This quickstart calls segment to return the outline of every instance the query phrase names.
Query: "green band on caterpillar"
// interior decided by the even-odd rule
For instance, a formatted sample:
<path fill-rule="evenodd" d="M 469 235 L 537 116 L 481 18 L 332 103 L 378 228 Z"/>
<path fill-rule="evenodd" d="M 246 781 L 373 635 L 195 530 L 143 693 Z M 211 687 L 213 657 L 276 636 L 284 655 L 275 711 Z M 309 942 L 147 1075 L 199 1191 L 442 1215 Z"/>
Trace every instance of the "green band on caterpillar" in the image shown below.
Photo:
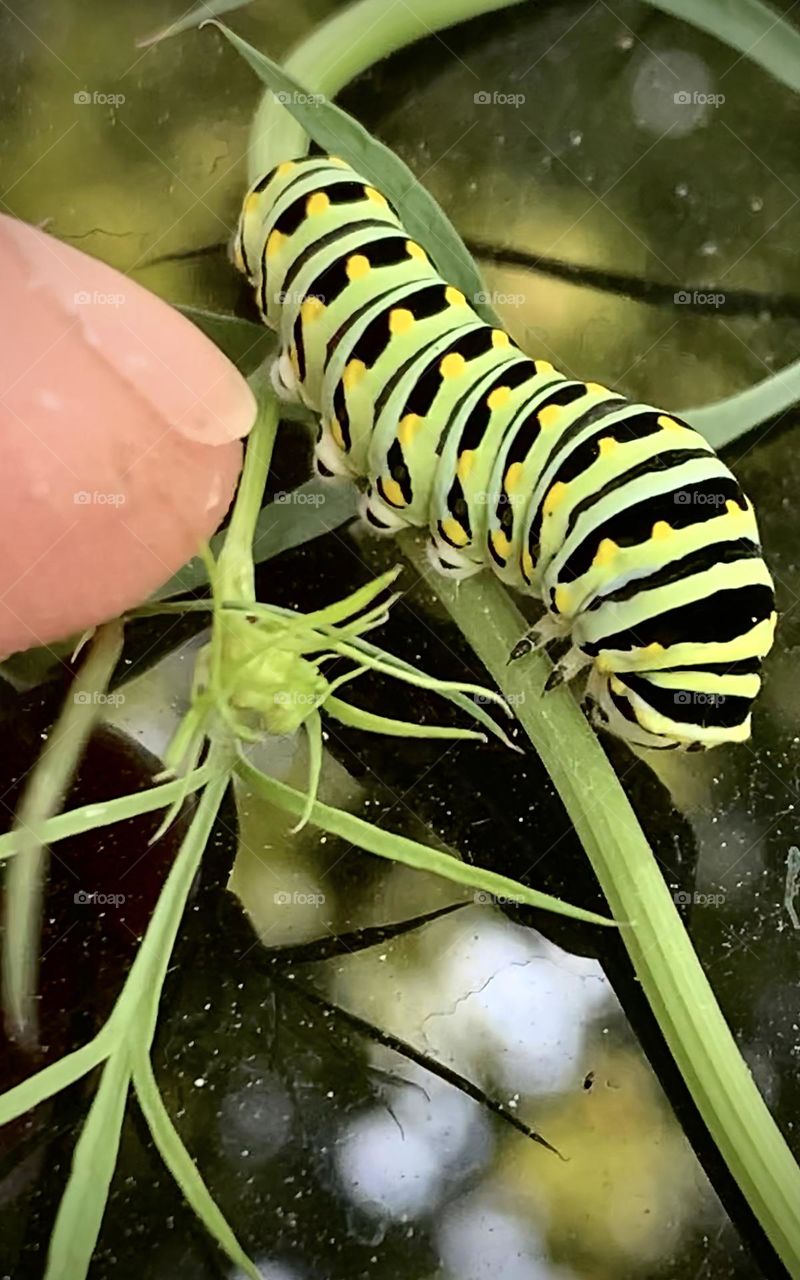
<path fill-rule="evenodd" d="M 431 561 L 442 572 L 462 577 L 488 567 L 509 585 L 540 598 L 547 612 L 532 633 L 533 645 L 561 637 L 571 642 L 550 683 L 570 678 L 586 667 L 594 721 L 631 743 L 648 748 L 698 750 L 749 737 L 751 706 L 760 689 L 760 663 L 771 648 L 776 619 L 772 579 L 762 558 L 755 515 L 736 480 L 700 435 L 673 415 L 629 400 L 601 384 L 564 378 L 547 360 L 529 359 L 504 332 L 486 325 L 460 291 L 440 277 L 424 249 L 410 238 L 386 198 L 337 157 L 316 156 L 283 163 L 255 185 L 244 201 L 233 257 L 251 283 L 264 321 L 278 333 L 280 352 L 272 376 L 280 395 L 303 402 L 322 418 L 314 458 L 322 476 L 348 476 L 363 486 L 362 513 L 370 528 L 387 533 L 408 525 L 429 528 Z"/>

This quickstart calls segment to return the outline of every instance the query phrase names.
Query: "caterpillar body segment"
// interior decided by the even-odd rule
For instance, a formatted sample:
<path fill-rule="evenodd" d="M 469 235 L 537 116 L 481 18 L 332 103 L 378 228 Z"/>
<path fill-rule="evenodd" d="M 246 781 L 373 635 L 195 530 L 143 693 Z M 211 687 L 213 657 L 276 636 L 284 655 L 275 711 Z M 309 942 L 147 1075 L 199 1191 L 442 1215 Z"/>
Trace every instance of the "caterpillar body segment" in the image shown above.
<path fill-rule="evenodd" d="M 772 579 L 762 559 L 755 513 L 734 477 L 703 437 L 674 415 L 627 399 L 600 383 L 564 377 L 546 360 L 527 357 L 506 333 L 485 323 L 460 291 L 440 277 L 424 249 L 410 237 L 386 199 L 342 160 L 318 155 L 281 164 L 254 187 L 244 201 L 233 257 L 252 285 L 264 321 L 278 333 L 280 353 L 272 372 L 279 393 L 302 402 L 321 417 L 315 457 L 321 475 L 351 477 L 362 486 L 362 515 L 375 532 L 391 533 L 409 524 L 430 529 L 430 558 L 439 571 L 461 578 L 489 566 L 508 585 L 541 599 L 546 614 L 534 630 L 535 643 L 568 636 L 572 644 L 552 676 L 555 683 L 588 668 L 587 690 L 595 722 L 636 745 L 660 749 L 701 749 L 749 737 L 751 705 L 760 688 L 760 663 L 771 647 L 776 619 Z"/>

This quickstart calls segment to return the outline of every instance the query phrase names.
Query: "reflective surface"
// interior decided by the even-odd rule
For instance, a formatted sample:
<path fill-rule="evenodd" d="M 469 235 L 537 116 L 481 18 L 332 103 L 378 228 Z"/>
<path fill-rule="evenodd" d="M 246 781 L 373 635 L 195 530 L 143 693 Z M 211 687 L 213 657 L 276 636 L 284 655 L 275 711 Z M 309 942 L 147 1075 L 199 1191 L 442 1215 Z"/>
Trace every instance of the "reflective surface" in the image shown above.
<path fill-rule="evenodd" d="M 308 832 L 291 839 L 284 818 L 247 798 L 225 813 L 192 900 L 166 990 L 155 1058 L 167 1106 L 229 1221 L 268 1279 L 573 1280 L 777 1275 L 679 1086 L 620 950 L 588 930 L 474 901 L 415 932 L 316 964 L 275 961 L 274 948 L 415 916 L 459 899 L 453 889 Z M 344 104 L 401 153 L 467 237 L 495 256 L 504 249 L 548 260 L 537 268 L 483 261 L 493 300 L 519 342 L 561 366 L 678 410 L 740 390 L 796 357 L 799 327 L 797 102 L 747 59 L 643 5 L 522 7 L 427 41 L 377 69 L 347 93 Z M 179 15 L 158 5 L 95 6 L 0 10 L 9 73 L 3 80 L 7 122 L 0 151 L 7 206 L 122 267 L 172 299 L 228 310 L 241 303 L 224 254 L 148 268 L 148 260 L 227 238 L 244 180 L 245 129 L 259 92 L 246 67 L 210 32 L 182 36 L 146 52 L 133 44 Z M 691 927 L 693 938 L 741 1046 L 790 1142 L 797 1108 L 798 937 L 784 904 L 787 858 L 797 839 L 797 452 L 791 415 L 734 445 L 727 457 L 757 507 L 783 614 L 749 746 L 659 764 L 660 778 L 622 749 L 608 747 Z M 326 800 L 593 907 L 598 895 L 577 841 L 537 761 L 495 746 L 389 742 L 330 727 L 323 785 Z M 212 1277 L 232 1274 L 176 1193 L 132 1105 L 93 1277 L 147 1276 Z M 37 1277 L 88 1089 L 77 1087 L 3 1138 L 3 1273 Z M 142 923 L 89 919 L 85 905 L 52 940 L 59 975 L 81 974 L 79 991 L 51 996 L 64 1027 L 55 1054 L 84 1041 L 107 1003 L 92 987 L 119 983 L 130 953 L 112 946 L 114 932 L 133 939 Z M 262 569 L 262 597 L 309 608 L 333 599 L 394 558 L 394 549 L 343 529 Z M 407 570 L 407 596 L 379 641 L 448 678 L 481 671 Z M 185 697 L 191 650 L 183 650 L 127 689 L 118 724 L 158 754 Z M 521 1115 L 563 1153 L 562 1161 L 426 1070 L 313 1000 L 315 993 L 448 1065 Z M 233 24 L 254 43 L 278 55 L 325 14 L 325 6 L 254 5 Z M 138 830 L 104 837 L 105 870 L 135 865 L 146 901 L 153 902 L 163 871 Z M 443 708 L 377 684 L 364 687 L 364 702 L 396 715 L 442 719 Z M 308 445 L 294 427 L 280 441 L 275 490 L 304 479 Z M 283 739 L 264 748 L 262 764 L 302 786 L 302 746 Z M 100 872 L 81 847 L 53 866 L 53 891 Z M 20 713 L 8 698 L 4 777 L 19 771 Z M 130 658 L 145 666 L 160 623 L 131 636 Z M 234 880 L 256 932 L 223 890 L 239 839 Z M 124 103 L 73 102 L 84 92 L 125 95 Z M 736 1235 L 703 1166 L 744 1234 Z M 119 792 L 131 783 L 108 755 Z"/>

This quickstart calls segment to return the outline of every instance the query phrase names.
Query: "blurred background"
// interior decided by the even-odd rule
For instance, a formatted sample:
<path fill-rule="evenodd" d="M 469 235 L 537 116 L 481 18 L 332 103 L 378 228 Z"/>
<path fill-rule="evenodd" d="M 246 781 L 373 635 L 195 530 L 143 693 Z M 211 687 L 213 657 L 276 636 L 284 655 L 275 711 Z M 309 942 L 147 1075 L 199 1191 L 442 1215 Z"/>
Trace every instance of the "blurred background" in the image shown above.
<path fill-rule="evenodd" d="M 289 836 L 285 817 L 246 797 L 218 824 L 165 990 L 155 1064 L 169 1110 L 238 1237 L 271 1280 L 620 1280 L 780 1276 L 698 1125 L 614 941 L 552 917 L 503 909 L 314 833 Z M 641 2 L 524 4 L 431 37 L 381 64 L 349 88 L 341 103 L 402 156 L 478 253 L 492 301 L 515 338 L 533 354 L 678 412 L 744 389 L 796 358 L 800 321 L 798 100 L 746 56 Z M 138 45 L 184 15 L 182 4 L 14 1 L 0 6 L 0 207 L 116 266 L 172 302 L 247 316 L 250 308 L 224 252 L 191 253 L 229 240 L 243 195 L 248 128 L 261 93 L 254 75 L 214 30 Z M 782 614 L 750 745 L 648 765 L 605 742 L 656 851 L 738 1042 L 791 1144 L 798 1107 L 798 934 L 785 904 L 788 858 L 798 839 L 798 461 L 791 414 L 741 439 L 725 456 L 756 505 Z M 323 799 L 597 909 L 597 890 L 577 840 L 535 755 L 513 758 L 500 744 L 390 743 L 328 726 Z M 82 1042 L 113 999 L 172 855 L 137 822 L 64 848 L 52 870 L 44 971 L 51 1058 Z M 92 1276 L 209 1278 L 233 1274 L 176 1192 L 132 1104 Z M 124 694 L 78 792 L 145 785 L 188 698 L 195 627 L 158 621 L 132 629 Z M 0 1274 L 38 1277 L 89 1086 L 84 1082 L 0 1135 Z M 260 598 L 308 609 L 336 599 L 398 556 L 348 525 L 262 566 Z M 483 678 L 475 659 L 407 567 L 407 597 L 378 638 L 385 647 L 447 678 Z M 338 6 L 254 0 L 228 19 L 248 41 L 279 59 Z M 53 705 L 50 693 L 5 691 L 0 704 L 5 805 Z M 560 1160 L 400 1051 L 365 1034 L 339 1007 L 443 1062 L 516 1112 L 563 1153 Z M 312 963 L 275 949 L 431 912 L 452 902 L 461 909 L 375 947 Z M 280 493 L 308 477 L 310 442 L 297 424 L 281 433 L 271 486 Z M 441 723 L 443 708 L 377 684 L 363 686 L 362 704 Z M 277 739 L 259 748 L 262 767 L 300 787 L 306 764 L 300 740 Z M 128 886 L 124 905 L 74 905 L 74 888 L 98 889 L 110 869 Z"/>

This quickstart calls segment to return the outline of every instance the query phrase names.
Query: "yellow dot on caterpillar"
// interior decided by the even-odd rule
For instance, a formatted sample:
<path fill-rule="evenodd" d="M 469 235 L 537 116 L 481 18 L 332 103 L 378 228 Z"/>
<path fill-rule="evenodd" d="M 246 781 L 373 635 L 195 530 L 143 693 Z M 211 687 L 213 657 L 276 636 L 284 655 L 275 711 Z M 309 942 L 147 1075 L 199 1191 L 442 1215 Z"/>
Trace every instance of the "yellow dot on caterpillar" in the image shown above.
<path fill-rule="evenodd" d="M 388 207 L 388 202 L 382 194 L 374 188 L 370 186 L 364 186 L 364 195 L 371 201 L 384 207 Z"/>
<path fill-rule="evenodd" d="M 658 521 L 652 526 L 651 536 L 653 540 L 663 540 L 668 538 L 672 535 L 674 531 L 671 525 L 665 521 Z"/>
<path fill-rule="evenodd" d="M 464 294 L 459 290 L 453 286 L 448 285 L 445 290 L 445 299 L 449 306 L 462 306 L 466 304 L 466 299 Z"/>
<path fill-rule="evenodd" d="M 441 377 L 446 380 L 455 378 L 462 374 L 465 368 L 467 363 L 463 355 L 455 352 L 451 352 L 442 359 L 439 366 Z"/>
<path fill-rule="evenodd" d="M 602 437 L 598 443 L 598 451 L 600 456 L 606 456 L 613 452 L 618 446 L 618 442 L 612 437 Z"/>
<path fill-rule="evenodd" d="M 539 411 L 538 416 L 539 423 L 542 429 L 548 429 L 554 426 L 561 419 L 563 412 L 562 407 L 557 405 L 546 405 Z"/>
<path fill-rule="evenodd" d="M 475 450 L 468 449 L 463 451 L 458 458 L 457 465 L 457 477 L 463 482 L 467 480 L 473 467 L 475 458 Z"/>
<path fill-rule="evenodd" d="M 451 517 L 442 522 L 442 532 L 449 541 L 459 547 L 467 545 L 469 541 L 469 536 L 458 521 L 455 518 Z"/>
<path fill-rule="evenodd" d="M 556 610 L 561 614 L 565 614 L 569 611 L 571 596 L 568 586 L 562 584 L 557 587 L 555 593 L 554 602 Z"/>
<path fill-rule="evenodd" d="M 328 424 L 330 433 L 338 447 L 344 452 L 346 447 L 341 425 L 334 415 Z"/>
<path fill-rule="evenodd" d="M 307 216 L 317 216 L 326 212 L 330 206 L 330 200 L 327 194 L 323 192 L 317 192 L 309 196 L 306 203 L 306 212 Z"/>
<path fill-rule="evenodd" d="M 652 657 L 655 657 L 661 654 L 665 651 L 665 646 L 658 642 L 653 642 L 641 650 L 642 654 Z"/>
<path fill-rule="evenodd" d="M 504 479 L 504 488 L 508 494 L 512 494 L 517 489 L 523 474 L 523 464 L 517 461 L 511 464 L 506 471 Z"/>
<path fill-rule="evenodd" d="M 594 567 L 602 567 L 612 562 L 619 549 L 618 545 L 611 538 L 605 538 L 601 540 L 592 563 Z"/>
<path fill-rule="evenodd" d="M 555 372 L 554 366 L 549 361 L 543 360 L 535 360 L 534 363 L 536 375 L 550 374 Z"/>
<path fill-rule="evenodd" d="M 495 388 L 488 396 L 486 402 L 488 408 L 492 411 L 498 410 L 507 403 L 511 395 L 511 389 L 507 386 L 503 385 Z"/>
<path fill-rule="evenodd" d="M 398 482 L 392 478 L 382 480 L 382 488 L 384 495 L 389 503 L 396 507 L 405 507 L 407 504 L 401 488 Z"/>
<path fill-rule="evenodd" d="M 355 254 L 348 258 L 346 264 L 346 273 L 348 280 L 353 281 L 363 278 L 370 270 L 370 263 L 367 257 L 362 254 Z"/>
<path fill-rule="evenodd" d="M 427 262 L 428 260 L 427 255 L 422 247 L 416 242 L 410 240 L 406 242 L 406 249 L 409 256 L 416 259 Z"/>
<path fill-rule="evenodd" d="M 275 256 L 279 251 L 286 237 L 279 230 L 273 230 L 268 237 L 266 245 L 266 256 L 268 259 Z"/>
<path fill-rule="evenodd" d="M 296 162 L 291 160 L 280 163 L 277 167 L 275 173 L 276 176 L 284 176 L 293 171 L 296 166 Z"/>
<path fill-rule="evenodd" d="M 492 530 L 491 537 L 492 545 L 495 551 L 501 558 L 505 560 L 509 553 L 511 544 L 502 529 Z"/>
<path fill-rule="evenodd" d="M 534 572 L 534 563 L 529 549 L 525 546 L 522 553 L 522 567 L 523 575 L 527 581 L 530 581 Z"/>
<path fill-rule="evenodd" d="M 330 164 L 342 168 L 347 168 L 349 167 L 347 162 L 339 156 L 331 155 L 328 158 Z"/>
<path fill-rule="evenodd" d="M 627 692 L 626 686 L 619 679 L 616 675 L 612 674 L 609 681 L 610 688 L 619 695 L 625 695 Z"/>
<path fill-rule="evenodd" d="M 591 395 L 599 395 L 604 396 L 609 394 L 609 389 L 603 385 L 596 382 L 587 382 L 585 385 L 585 393 Z"/>
<path fill-rule="evenodd" d="M 684 426 L 669 415 L 659 415 L 657 419 L 657 423 L 662 429 L 669 430 L 685 430 Z"/>
<path fill-rule="evenodd" d="M 305 299 L 301 306 L 301 316 L 304 323 L 312 320 L 320 314 L 324 309 L 324 304 L 320 298 L 312 296 Z"/>
<path fill-rule="evenodd" d="M 342 379 L 343 384 L 346 391 L 353 389 L 363 377 L 366 371 L 366 366 L 361 360 L 355 359 L 349 362 L 345 367 Z"/>
<path fill-rule="evenodd" d="M 422 417 L 414 413 L 405 414 L 398 424 L 398 437 L 402 446 L 405 447 L 409 445 L 418 431 L 423 421 Z"/>
<path fill-rule="evenodd" d="M 291 346 L 288 351 L 289 360 L 296 377 L 299 379 L 300 375 L 299 368 L 299 364 L 297 351 L 295 347 Z"/>
<path fill-rule="evenodd" d="M 545 496 L 542 508 L 544 517 L 552 514 L 558 506 L 564 500 L 567 490 L 567 484 L 562 481 L 556 481 Z"/>
<path fill-rule="evenodd" d="M 510 337 L 505 331 L 498 329 L 494 329 L 492 332 L 492 346 L 495 348 L 506 348 L 510 346 Z"/>
<path fill-rule="evenodd" d="M 246 196 L 243 207 L 243 212 L 247 215 L 251 215 L 257 208 L 260 202 L 260 192 L 252 191 Z"/>
<path fill-rule="evenodd" d="M 600 672 L 604 674 L 608 673 L 611 669 L 611 660 L 610 656 L 601 653 L 596 657 L 595 662 L 596 669 Z"/>
<path fill-rule="evenodd" d="M 737 515 L 741 516 L 747 514 L 747 509 L 742 509 L 736 501 L 732 499 L 728 499 L 725 503 L 726 511 L 731 515 Z"/>
<path fill-rule="evenodd" d="M 390 311 L 389 318 L 389 329 L 391 334 L 396 335 L 401 335 L 409 331 L 414 323 L 414 318 L 413 314 L 410 310 L 403 308 L 395 308 Z"/>

